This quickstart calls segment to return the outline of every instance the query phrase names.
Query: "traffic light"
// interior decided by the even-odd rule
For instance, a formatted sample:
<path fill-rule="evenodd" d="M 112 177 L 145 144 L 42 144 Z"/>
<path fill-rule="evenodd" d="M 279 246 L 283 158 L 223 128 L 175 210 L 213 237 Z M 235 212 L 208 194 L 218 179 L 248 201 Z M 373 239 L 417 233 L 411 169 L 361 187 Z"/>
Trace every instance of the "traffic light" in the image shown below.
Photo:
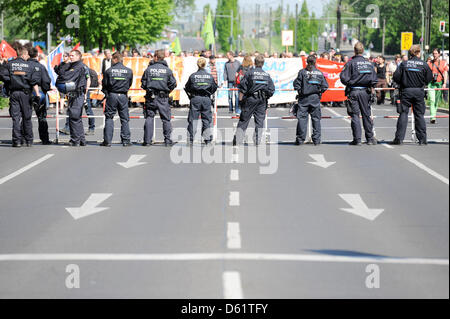
<path fill-rule="evenodd" d="M 372 28 L 378 28 L 378 19 L 376 18 L 372 18 Z"/>
<path fill-rule="evenodd" d="M 440 30 L 439 28 L 440 32 L 445 32 L 445 21 L 440 21 Z"/>

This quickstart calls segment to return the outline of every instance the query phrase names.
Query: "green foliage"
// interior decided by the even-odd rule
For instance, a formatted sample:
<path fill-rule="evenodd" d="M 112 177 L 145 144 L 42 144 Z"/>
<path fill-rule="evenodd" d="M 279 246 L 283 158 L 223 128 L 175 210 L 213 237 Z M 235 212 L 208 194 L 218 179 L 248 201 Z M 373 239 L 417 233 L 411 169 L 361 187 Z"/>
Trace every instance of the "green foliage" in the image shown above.
<path fill-rule="evenodd" d="M 148 43 L 156 40 L 165 26 L 170 23 L 172 18 L 169 14 L 173 8 L 174 0 L 50 0 L 4 0 L 2 6 L 14 15 L 24 18 L 26 22 L 22 27 L 28 31 L 35 31 L 35 34 L 43 34 L 41 40 L 45 40 L 47 23 L 51 22 L 54 26 L 54 40 L 68 34 L 73 35 L 76 41 L 81 41 L 84 46 L 89 49 L 98 45 L 101 48 L 110 47 L 114 45 L 127 44 Z M 75 13 L 64 10 L 70 3 L 78 6 L 80 10 L 80 28 L 68 28 L 65 21 L 69 15 Z"/>
<path fill-rule="evenodd" d="M 9 98 L 6 98 L 0 97 L 0 110 L 4 108 L 10 107 L 9 106 Z"/>
<path fill-rule="evenodd" d="M 218 4 L 216 10 L 216 15 L 223 15 L 230 16 L 233 10 L 233 39 L 236 44 L 237 36 L 241 33 L 240 26 L 240 18 L 239 11 L 238 0 L 218 0 Z M 222 51 L 227 51 L 230 49 L 229 38 L 231 36 L 230 32 L 231 30 L 230 17 L 217 17 L 216 22 L 216 28 L 218 32 L 218 41 L 220 44 Z M 233 45 L 233 48 L 236 48 L 236 45 Z"/>
<path fill-rule="evenodd" d="M 412 1 L 408 0 L 396 0 L 392 1 L 372 0 L 360 0 L 350 7 L 354 0 L 342 0 L 343 6 L 347 11 L 343 11 L 342 16 L 356 16 L 348 14 L 350 12 L 355 13 L 362 17 L 368 17 L 371 12 L 366 12 L 367 6 L 373 4 L 378 6 L 380 15 L 379 24 L 379 28 L 375 29 L 366 27 L 366 20 L 358 21 L 344 21 L 342 22 L 355 27 L 360 27 L 360 40 L 366 45 L 372 42 L 376 51 L 381 51 L 382 45 L 383 19 L 386 19 L 385 48 L 385 52 L 389 54 L 400 53 L 401 32 L 414 32 L 414 43 L 419 44 L 421 35 L 422 19 L 421 9 L 419 0 Z M 441 47 L 442 40 L 442 36 L 439 30 L 439 21 L 445 20 L 447 25 L 449 21 L 449 4 L 448 0 L 432 0 L 432 15 L 431 38 L 430 47 Z M 337 4 L 336 0 L 332 0 L 324 10 L 324 14 L 335 17 Z M 423 5 L 425 6 L 426 1 L 422 0 Z M 446 41 L 446 48 L 448 48 L 448 41 Z M 336 19 L 331 22 L 335 23 Z"/>

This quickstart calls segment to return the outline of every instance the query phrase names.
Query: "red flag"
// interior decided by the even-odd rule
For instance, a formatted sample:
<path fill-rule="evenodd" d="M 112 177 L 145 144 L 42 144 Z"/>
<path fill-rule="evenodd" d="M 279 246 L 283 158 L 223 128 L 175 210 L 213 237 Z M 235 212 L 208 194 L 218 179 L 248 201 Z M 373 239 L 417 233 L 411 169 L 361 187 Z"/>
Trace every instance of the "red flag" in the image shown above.
<path fill-rule="evenodd" d="M 81 42 L 79 42 L 79 44 L 78 42 L 72 50 L 78 50 L 78 49 L 80 46 Z"/>
<path fill-rule="evenodd" d="M 341 90 L 328 90 L 322 95 L 321 102 L 335 102 L 344 101 L 347 99 L 343 90 L 345 86 L 340 82 L 340 73 L 344 67 L 345 63 L 341 63 L 327 60 L 322 58 L 318 58 L 316 62 L 316 66 L 324 75 L 328 83 L 329 87 L 334 89 L 338 88 Z M 303 65 L 306 66 L 306 57 L 303 57 Z"/>
<path fill-rule="evenodd" d="M 15 50 L 4 40 L 2 40 L 0 46 L 1 57 L 4 58 L 8 58 L 17 57 L 17 54 Z"/>
<path fill-rule="evenodd" d="M 43 54 L 43 52 L 39 45 L 37 45 L 36 48 L 37 49 L 39 54 Z"/>

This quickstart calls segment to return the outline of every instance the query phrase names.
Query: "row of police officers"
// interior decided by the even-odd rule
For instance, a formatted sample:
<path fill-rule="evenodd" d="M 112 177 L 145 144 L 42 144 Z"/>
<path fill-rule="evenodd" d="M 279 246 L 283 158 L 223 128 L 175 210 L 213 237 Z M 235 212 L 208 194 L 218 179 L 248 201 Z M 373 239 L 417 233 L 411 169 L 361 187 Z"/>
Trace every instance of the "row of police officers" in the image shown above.
<path fill-rule="evenodd" d="M 13 120 L 13 147 L 31 146 L 33 142 L 33 134 L 31 120 L 32 104 L 41 106 L 35 108 L 39 121 L 39 133 L 43 144 L 49 144 L 48 127 L 45 120 L 46 112 L 42 107 L 42 99 L 50 88 L 48 74 L 44 67 L 29 57 L 27 49 L 19 49 L 17 58 L 10 61 L 2 68 L 0 74 L 10 94 L 10 113 Z M 341 82 L 346 85 L 347 111 L 351 119 L 353 138 L 349 145 L 361 145 L 362 130 L 360 119 L 361 114 L 367 145 L 376 145 L 371 114 L 371 105 L 377 79 L 373 64 L 363 57 L 364 47 L 359 41 L 354 48 L 355 55 L 345 66 L 340 75 Z M 416 133 L 420 145 L 427 145 L 425 119 L 424 87 L 432 80 L 431 70 L 420 58 L 420 46 L 412 46 L 410 50 L 410 59 L 401 63 L 394 74 L 394 80 L 400 85 L 401 97 L 401 104 L 398 109 L 399 116 L 395 138 L 392 144 L 401 145 L 405 137 L 409 109 L 413 106 Z M 177 86 L 176 79 L 164 59 L 164 50 L 158 50 L 142 77 L 142 87 L 146 92 L 144 110 L 145 121 L 143 147 L 152 145 L 155 115 L 159 113 L 163 127 L 164 142 L 166 146 L 173 146 L 169 95 Z M 260 55 L 255 58 L 255 67 L 247 72 L 237 88 L 243 97 L 242 111 L 232 145 L 243 144 L 245 132 L 252 117 L 255 122 L 254 144 L 259 145 L 261 141 L 268 100 L 275 92 L 274 84 L 269 74 L 263 70 L 264 57 Z M 118 111 L 121 122 L 121 141 L 124 147 L 132 145 L 130 138 L 128 99 L 127 94 L 132 84 L 133 76 L 132 70 L 124 66 L 122 55 L 117 51 L 112 57 L 112 66 L 104 74 L 102 82 L 102 90 L 106 97 L 104 139 L 101 145 L 106 147 L 111 146 L 114 129 L 114 117 Z M 312 142 L 316 145 L 321 144 L 321 115 L 320 102 L 321 96 L 329 87 L 322 72 L 317 69 L 315 56 L 308 56 L 307 66 L 301 70 L 294 82 L 294 88 L 298 93 L 298 101 L 294 112 L 298 120 L 295 144 L 300 145 L 305 142 L 308 116 L 312 117 Z M 58 71 L 58 79 L 56 83 L 58 90 L 68 96 L 70 139 L 70 146 L 82 146 L 86 145 L 82 120 L 82 110 L 85 103 L 89 86 L 89 69 L 82 63 L 80 51 L 74 50 L 70 52 L 70 63 Z M 202 138 L 207 145 L 213 140 L 211 132 L 213 97 L 218 87 L 213 77 L 205 70 L 206 60 L 201 58 L 197 61 L 198 71 L 190 76 L 184 88 L 190 100 L 190 109 L 188 117 L 189 141 L 192 145 L 194 138 L 194 125 L 200 116 L 202 123 Z"/>

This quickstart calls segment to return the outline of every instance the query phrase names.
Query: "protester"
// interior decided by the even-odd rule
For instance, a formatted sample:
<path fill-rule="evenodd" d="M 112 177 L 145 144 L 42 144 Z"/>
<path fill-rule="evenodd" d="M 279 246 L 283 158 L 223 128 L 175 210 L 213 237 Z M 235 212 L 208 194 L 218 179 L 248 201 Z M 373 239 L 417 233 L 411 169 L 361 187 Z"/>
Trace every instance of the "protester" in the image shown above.
<path fill-rule="evenodd" d="M 433 79 L 428 85 L 428 88 L 432 89 L 436 89 L 445 88 L 447 83 L 448 77 L 448 66 L 445 60 L 441 59 L 441 53 L 440 49 L 436 48 L 433 51 L 433 57 L 431 60 L 426 62 L 432 71 Z M 441 100 L 441 91 L 437 90 L 428 90 L 428 95 L 430 106 L 430 113 L 431 117 L 430 121 L 431 125 L 436 123 L 436 115 L 438 106 Z"/>
<path fill-rule="evenodd" d="M 386 72 L 386 68 L 385 59 L 382 55 L 378 56 L 375 62 L 376 62 L 376 69 L 377 77 L 378 81 L 375 87 L 384 89 L 387 88 Z M 386 91 L 384 90 L 377 90 L 376 93 L 377 101 L 377 105 L 384 104 Z"/>

